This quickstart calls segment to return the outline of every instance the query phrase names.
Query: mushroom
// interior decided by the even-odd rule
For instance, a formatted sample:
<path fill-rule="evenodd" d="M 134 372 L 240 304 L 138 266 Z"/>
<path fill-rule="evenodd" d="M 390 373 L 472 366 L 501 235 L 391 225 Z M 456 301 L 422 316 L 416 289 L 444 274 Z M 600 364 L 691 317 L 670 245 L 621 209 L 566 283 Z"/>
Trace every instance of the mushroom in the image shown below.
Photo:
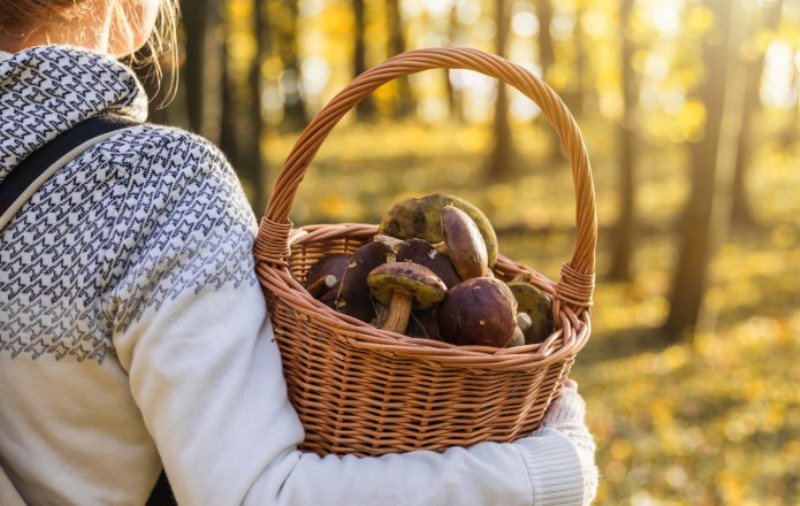
<path fill-rule="evenodd" d="M 312 283 L 307 286 L 307 291 L 315 298 L 319 298 L 336 285 L 338 281 L 336 277 L 332 274 L 328 274 Z"/>
<path fill-rule="evenodd" d="M 409 337 L 433 339 L 438 341 L 440 338 L 435 308 L 428 310 L 412 310 L 405 333 Z M 382 328 L 389 314 L 389 307 L 379 302 L 375 301 L 376 317 L 371 323 L 374 327 Z"/>
<path fill-rule="evenodd" d="M 423 239 L 432 244 L 443 241 L 441 222 L 441 209 L 448 205 L 452 205 L 467 213 L 476 224 L 486 244 L 489 266 L 494 266 L 498 255 L 497 236 L 491 224 L 485 214 L 469 202 L 454 196 L 443 194 L 434 194 L 419 198 L 408 198 L 397 202 L 384 216 L 380 225 L 379 233 L 401 239 L 418 238 Z"/>
<path fill-rule="evenodd" d="M 387 244 L 392 250 L 396 251 L 403 242 L 403 240 L 383 234 L 376 234 L 373 238 L 373 242 L 381 242 Z"/>
<path fill-rule="evenodd" d="M 520 327 L 518 325 L 514 330 L 513 336 L 506 346 L 508 348 L 525 345 L 525 341 L 524 334 Z"/>
<path fill-rule="evenodd" d="M 306 275 L 306 288 L 312 296 L 316 298 L 330 307 L 334 306 L 335 301 L 339 288 L 339 284 L 347 267 L 350 262 L 351 255 L 347 254 L 333 254 L 324 257 L 315 263 L 309 270 Z M 329 287 L 331 280 L 333 276 L 333 285 Z"/>
<path fill-rule="evenodd" d="M 408 261 L 421 265 L 430 269 L 450 288 L 460 283 L 461 279 L 457 273 L 450 259 L 424 240 L 413 238 L 401 242 L 397 248 L 397 262 Z"/>
<path fill-rule="evenodd" d="M 448 255 L 460 277 L 465 280 L 478 277 L 487 277 L 489 270 L 486 245 L 475 222 L 463 211 L 453 206 L 444 206 L 441 212 L 441 218 L 444 241 L 434 246 L 438 250 L 444 252 Z"/>
<path fill-rule="evenodd" d="M 353 255 L 343 275 L 335 302 L 335 310 L 368 323 L 375 319 L 375 307 L 367 285 L 367 278 L 370 272 L 380 265 L 394 259 L 394 254 L 388 245 L 378 242 L 373 242 L 361 246 Z"/>
<path fill-rule="evenodd" d="M 440 336 L 437 319 L 436 309 L 430 309 L 428 310 L 420 310 L 412 311 L 408 326 L 405 334 L 411 337 L 424 338 L 438 340 Z"/>
<path fill-rule="evenodd" d="M 516 316 L 517 325 L 523 332 L 528 330 L 532 325 L 532 320 L 530 316 L 524 312 L 519 312 L 519 303 L 518 305 L 518 312 Z"/>
<path fill-rule="evenodd" d="M 525 340 L 524 331 L 531 327 L 532 323 L 530 317 L 526 313 L 518 312 L 516 316 L 517 325 L 514 331 L 512 338 L 506 346 L 509 347 L 521 346 L 526 344 Z"/>
<path fill-rule="evenodd" d="M 378 301 L 389 306 L 389 312 L 382 328 L 389 331 L 403 333 L 407 327 L 412 308 L 423 309 L 430 309 L 444 298 L 447 288 L 440 278 L 436 274 L 426 267 L 409 262 L 391 262 L 379 266 L 370 273 L 367 279 L 368 284 L 373 295 Z"/>
<path fill-rule="evenodd" d="M 375 317 L 368 323 L 372 326 L 376 328 L 381 328 L 386 320 L 388 316 L 388 306 L 376 301 L 373 296 L 372 300 L 375 311 Z M 368 291 L 368 285 L 367 288 Z"/>
<path fill-rule="evenodd" d="M 534 344 L 543 342 L 548 336 L 552 334 L 554 326 L 554 321 L 551 302 L 539 289 L 530 283 L 519 281 L 513 281 L 507 285 L 517 301 L 520 314 L 525 313 L 530 317 L 531 324 L 527 329 L 523 329 L 525 336 L 525 340 L 526 344 Z"/>
<path fill-rule="evenodd" d="M 501 281 L 494 278 L 480 277 L 467 280 L 449 290 L 437 312 L 440 331 L 445 341 L 459 345 L 485 345 L 499 347 L 505 347 L 512 338 L 517 327 L 516 317 L 517 303 L 508 287 Z"/>

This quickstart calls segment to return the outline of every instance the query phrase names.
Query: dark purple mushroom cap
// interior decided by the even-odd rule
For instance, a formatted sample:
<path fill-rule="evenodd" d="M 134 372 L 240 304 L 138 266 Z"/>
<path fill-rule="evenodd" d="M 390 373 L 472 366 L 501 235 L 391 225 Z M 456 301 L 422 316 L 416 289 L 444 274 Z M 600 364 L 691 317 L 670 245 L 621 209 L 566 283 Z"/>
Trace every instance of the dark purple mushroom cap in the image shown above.
<path fill-rule="evenodd" d="M 420 309 L 429 309 L 439 302 L 444 298 L 447 288 L 435 273 L 426 267 L 410 262 L 392 262 L 378 266 L 369 275 L 367 281 L 373 296 L 380 302 L 384 304 L 390 304 L 396 291 L 407 294 L 413 299 L 413 307 Z"/>
<path fill-rule="evenodd" d="M 508 283 L 509 288 L 517 301 L 519 311 L 528 315 L 531 320 L 531 324 L 529 328 L 524 330 L 526 344 L 534 344 L 543 342 L 546 338 L 552 334 L 554 329 L 554 320 L 551 302 L 538 288 L 529 283 L 521 281 Z"/>
<path fill-rule="evenodd" d="M 429 243 L 421 239 L 413 238 L 402 242 L 397 248 L 397 262 L 409 261 L 427 267 L 432 271 L 450 288 L 460 283 L 461 279 L 458 275 L 452 263 L 448 257 L 440 252 Z"/>
<path fill-rule="evenodd" d="M 335 285 L 318 298 L 322 302 L 333 308 L 340 284 L 346 269 L 350 262 L 351 255 L 347 254 L 333 254 L 322 258 L 313 265 L 307 273 L 305 285 L 307 288 L 326 276 L 331 275 L 335 276 L 337 281 Z"/>
<path fill-rule="evenodd" d="M 500 347 L 505 347 L 512 338 L 517 327 L 516 316 L 517 303 L 509 288 L 501 281 L 494 278 L 481 277 L 469 279 L 449 290 L 437 312 L 440 331 L 445 341 L 458 345 L 482 345 Z"/>
<path fill-rule="evenodd" d="M 473 278 L 487 276 L 489 269 L 489 264 L 486 244 L 477 225 L 464 211 L 451 205 L 442 208 L 442 230 L 448 255 L 460 277 L 465 280 Z"/>
<path fill-rule="evenodd" d="M 335 303 L 335 310 L 368 323 L 375 319 L 375 307 L 367 283 L 367 278 L 370 272 L 379 266 L 394 258 L 394 254 L 388 245 L 378 242 L 372 242 L 362 246 L 353 254 L 341 280 L 338 294 Z"/>

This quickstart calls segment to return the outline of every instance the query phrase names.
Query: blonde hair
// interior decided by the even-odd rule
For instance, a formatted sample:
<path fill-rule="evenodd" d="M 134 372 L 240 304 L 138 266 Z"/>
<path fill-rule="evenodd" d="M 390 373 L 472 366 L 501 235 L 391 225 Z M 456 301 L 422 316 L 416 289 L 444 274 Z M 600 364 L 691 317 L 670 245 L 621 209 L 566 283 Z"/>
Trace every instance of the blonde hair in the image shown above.
<path fill-rule="evenodd" d="M 143 49 L 128 57 L 128 64 L 132 67 L 146 70 L 145 78 L 151 78 L 155 81 L 157 88 L 151 99 L 155 98 L 161 92 L 164 79 L 164 69 L 166 65 L 168 77 L 166 91 L 158 105 L 164 107 L 169 104 L 176 95 L 178 83 L 179 57 L 178 38 L 178 21 L 179 11 L 178 0 L 161 0 L 161 7 L 156 26 Z M 130 23 L 123 21 L 123 29 L 130 30 Z M 119 13 L 118 19 L 124 20 L 124 13 Z M 119 5 L 115 0 L 111 0 L 118 10 Z"/>
<path fill-rule="evenodd" d="M 75 0 L 5 0 L 0 2 L 0 24 L 4 29 L 16 28 L 25 29 L 35 22 L 48 21 L 52 21 L 58 19 L 62 19 L 80 3 Z"/>
<path fill-rule="evenodd" d="M 146 69 L 145 77 L 153 78 L 158 85 L 159 92 L 165 75 L 164 66 L 166 66 L 169 80 L 161 105 L 166 105 L 174 96 L 177 89 L 178 54 L 177 36 L 178 0 L 161 0 L 161 7 L 156 26 L 143 49 L 125 58 L 127 64 L 138 69 Z M 48 25 L 55 22 L 66 21 L 82 13 L 87 6 L 84 0 L 0 0 L 0 29 L 13 36 L 21 36 L 25 31 L 34 26 Z M 107 0 L 112 8 L 114 23 L 113 29 L 132 32 L 132 25 L 126 17 L 119 0 Z"/>

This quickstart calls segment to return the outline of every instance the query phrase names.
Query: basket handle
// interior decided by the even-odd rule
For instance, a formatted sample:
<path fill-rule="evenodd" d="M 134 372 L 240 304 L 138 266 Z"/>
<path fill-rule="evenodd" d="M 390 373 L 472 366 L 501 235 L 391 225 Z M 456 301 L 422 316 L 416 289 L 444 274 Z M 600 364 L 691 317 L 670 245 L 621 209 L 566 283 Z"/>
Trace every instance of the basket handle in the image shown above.
<path fill-rule="evenodd" d="M 318 113 L 301 134 L 287 158 L 277 179 L 264 216 L 260 225 L 254 249 L 256 260 L 278 268 L 286 268 L 289 251 L 289 234 L 293 225 L 288 217 L 299 186 L 310 163 L 329 133 L 344 115 L 366 96 L 385 83 L 405 75 L 436 68 L 473 70 L 498 79 L 514 87 L 535 102 L 555 128 L 571 164 L 577 202 L 576 209 L 577 234 L 572 259 L 562 268 L 562 278 L 557 288 L 558 299 L 577 309 L 588 308 L 591 304 L 594 285 L 595 257 L 597 230 L 595 195 L 589 159 L 581 133 L 574 119 L 558 95 L 547 85 L 528 70 L 501 57 L 471 48 L 433 48 L 408 51 L 383 62 L 359 75 Z"/>

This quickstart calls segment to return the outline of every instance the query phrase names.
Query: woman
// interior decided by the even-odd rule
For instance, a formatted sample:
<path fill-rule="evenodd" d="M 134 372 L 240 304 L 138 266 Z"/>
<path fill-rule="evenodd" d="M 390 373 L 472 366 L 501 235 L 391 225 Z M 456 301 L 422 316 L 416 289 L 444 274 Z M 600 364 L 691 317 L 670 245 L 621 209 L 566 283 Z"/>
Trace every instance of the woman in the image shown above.
<path fill-rule="evenodd" d="M 376 458 L 322 457 L 297 451 L 303 430 L 287 398 L 279 354 L 250 256 L 256 222 L 233 172 L 219 151 L 208 142 L 179 130 L 143 124 L 119 132 L 84 152 L 53 175 L 0 229 L 0 504 L 19 498 L 34 504 L 143 504 L 164 468 L 179 504 L 440 504 L 578 504 L 592 502 L 597 482 L 593 441 L 583 425 L 583 402 L 571 384 L 547 413 L 541 430 L 512 444 L 485 443 L 438 453 L 420 452 Z M 0 0 L 0 182 L 30 154 L 82 121 L 107 112 L 143 122 L 148 101 L 132 72 L 114 59 L 136 52 L 152 35 L 160 9 L 166 21 L 173 6 L 159 0 Z"/>

